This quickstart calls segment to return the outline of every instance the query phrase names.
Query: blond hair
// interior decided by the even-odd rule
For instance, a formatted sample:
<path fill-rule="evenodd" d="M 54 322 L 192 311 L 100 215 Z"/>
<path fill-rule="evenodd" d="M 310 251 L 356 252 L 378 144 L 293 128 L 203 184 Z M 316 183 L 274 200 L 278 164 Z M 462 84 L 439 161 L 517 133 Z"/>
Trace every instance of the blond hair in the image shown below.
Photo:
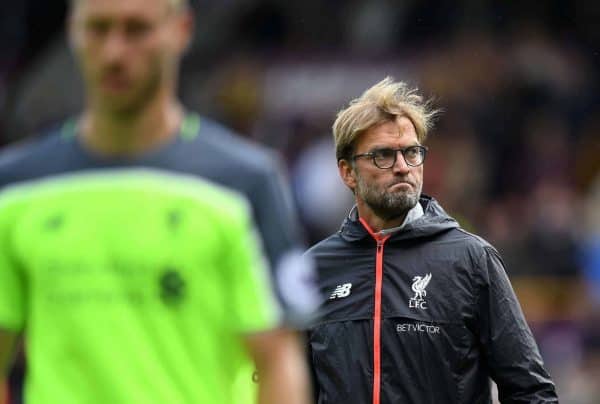
<path fill-rule="evenodd" d="M 440 112 L 431 108 L 431 101 L 424 101 L 422 96 L 418 95 L 416 89 L 410 89 L 405 82 L 395 82 L 390 76 L 386 78 L 365 91 L 360 97 L 353 100 L 349 103 L 348 107 L 338 112 L 337 116 L 332 128 L 334 137 L 337 160 L 348 160 L 352 153 L 355 140 L 363 133 L 371 128 L 390 121 L 395 121 L 400 117 L 407 117 L 415 127 L 418 141 L 422 144 L 433 124 L 433 118 Z"/>
<path fill-rule="evenodd" d="M 167 1 L 169 5 L 172 10 L 179 11 L 186 10 L 189 6 L 189 0 L 167 0 Z M 79 0 L 70 0 L 70 3 L 71 7 L 75 5 Z"/>
<path fill-rule="evenodd" d="M 189 0 L 169 0 L 169 3 L 174 10 L 184 10 L 188 8 L 189 6 Z"/>

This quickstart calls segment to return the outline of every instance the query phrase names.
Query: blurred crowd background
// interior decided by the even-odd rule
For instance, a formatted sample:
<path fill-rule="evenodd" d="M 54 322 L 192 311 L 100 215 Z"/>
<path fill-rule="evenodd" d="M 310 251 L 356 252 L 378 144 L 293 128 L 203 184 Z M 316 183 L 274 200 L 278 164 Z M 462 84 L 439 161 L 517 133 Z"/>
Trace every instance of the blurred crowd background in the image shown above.
<path fill-rule="evenodd" d="M 388 75 L 416 86 L 443 111 L 427 143 L 430 149 L 425 166 L 424 192 L 435 197 L 465 228 L 485 237 L 499 249 L 564 404 L 600 403 L 600 157 L 600 2 L 585 0 L 512 1 L 488 0 L 437 1 L 395 0 L 330 0 L 324 1 L 192 0 L 197 19 L 196 37 L 183 65 L 180 92 L 186 106 L 223 122 L 244 135 L 277 149 L 285 160 L 309 244 L 337 230 L 352 203 L 352 196 L 338 177 L 330 128 L 337 110 L 368 87 Z M 25 139 L 79 111 L 82 100 L 81 85 L 63 32 L 67 1 L 23 0 L 0 3 L 0 145 Z"/>

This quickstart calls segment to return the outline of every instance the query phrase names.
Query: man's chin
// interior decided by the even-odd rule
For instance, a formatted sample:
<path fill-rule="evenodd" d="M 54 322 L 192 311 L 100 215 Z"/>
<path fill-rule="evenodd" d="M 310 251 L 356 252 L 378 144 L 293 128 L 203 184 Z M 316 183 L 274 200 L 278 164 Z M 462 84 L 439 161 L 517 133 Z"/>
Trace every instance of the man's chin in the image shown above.
<path fill-rule="evenodd" d="M 121 116 L 127 116 L 132 114 L 137 113 L 142 109 L 144 103 L 137 101 L 132 100 L 125 97 L 105 97 L 100 104 L 102 110 L 106 113 Z"/>
<path fill-rule="evenodd" d="M 411 198 L 405 198 L 401 200 L 387 201 L 384 203 L 380 203 L 376 204 L 372 203 L 368 203 L 371 208 L 376 215 L 385 220 L 392 220 L 401 217 L 405 216 L 417 203 L 417 199 Z"/>
<path fill-rule="evenodd" d="M 412 209 L 418 202 L 418 196 L 414 194 L 408 195 L 405 194 L 402 198 L 389 202 L 389 210 L 397 210 L 401 211 L 405 213 Z"/>

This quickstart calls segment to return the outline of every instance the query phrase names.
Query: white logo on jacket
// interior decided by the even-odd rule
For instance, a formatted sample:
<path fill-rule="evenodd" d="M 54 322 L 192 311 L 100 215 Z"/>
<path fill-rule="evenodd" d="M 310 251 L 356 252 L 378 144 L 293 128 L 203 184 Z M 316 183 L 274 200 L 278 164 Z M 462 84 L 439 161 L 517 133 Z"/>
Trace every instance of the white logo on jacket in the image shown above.
<path fill-rule="evenodd" d="M 427 310 L 426 303 L 424 298 L 427 294 L 425 289 L 430 281 L 432 277 L 431 272 L 423 277 L 421 276 L 414 276 L 411 288 L 414 293 L 415 291 L 415 296 L 409 299 L 409 307 Z"/>
<path fill-rule="evenodd" d="M 346 297 L 350 295 L 351 291 L 352 284 L 350 283 L 344 283 L 346 284 L 338 285 L 336 288 L 332 293 L 329 298 L 329 300 Z"/>

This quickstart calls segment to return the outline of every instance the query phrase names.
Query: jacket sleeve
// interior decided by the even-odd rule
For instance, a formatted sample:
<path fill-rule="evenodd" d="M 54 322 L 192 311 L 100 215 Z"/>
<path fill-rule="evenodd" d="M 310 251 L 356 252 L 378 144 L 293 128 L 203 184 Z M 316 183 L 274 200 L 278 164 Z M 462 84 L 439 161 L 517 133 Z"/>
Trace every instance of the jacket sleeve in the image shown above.
<path fill-rule="evenodd" d="M 304 336 L 306 343 L 306 358 L 309 369 L 310 382 L 313 395 L 313 402 L 318 404 L 319 400 L 319 393 L 320 389 L 316 372 L 315 365 L 313 362 L 313 356 L 312 347 L 310 343 L 311 339 L 311 331 L 304 332 Z"/>
<path fill-rule="evenodd" d="M 559 403 L 554 384 L 545 368 L 537 346 L 505 271 L 503 263 L 497 251 L 487 246 L 479 262 L 484 279 L 479 291 L 477 310 L 479 321 L 480 341 L 492 378 L 498 386 L 499 397 L 501 404 L 518 403 Z"/>

